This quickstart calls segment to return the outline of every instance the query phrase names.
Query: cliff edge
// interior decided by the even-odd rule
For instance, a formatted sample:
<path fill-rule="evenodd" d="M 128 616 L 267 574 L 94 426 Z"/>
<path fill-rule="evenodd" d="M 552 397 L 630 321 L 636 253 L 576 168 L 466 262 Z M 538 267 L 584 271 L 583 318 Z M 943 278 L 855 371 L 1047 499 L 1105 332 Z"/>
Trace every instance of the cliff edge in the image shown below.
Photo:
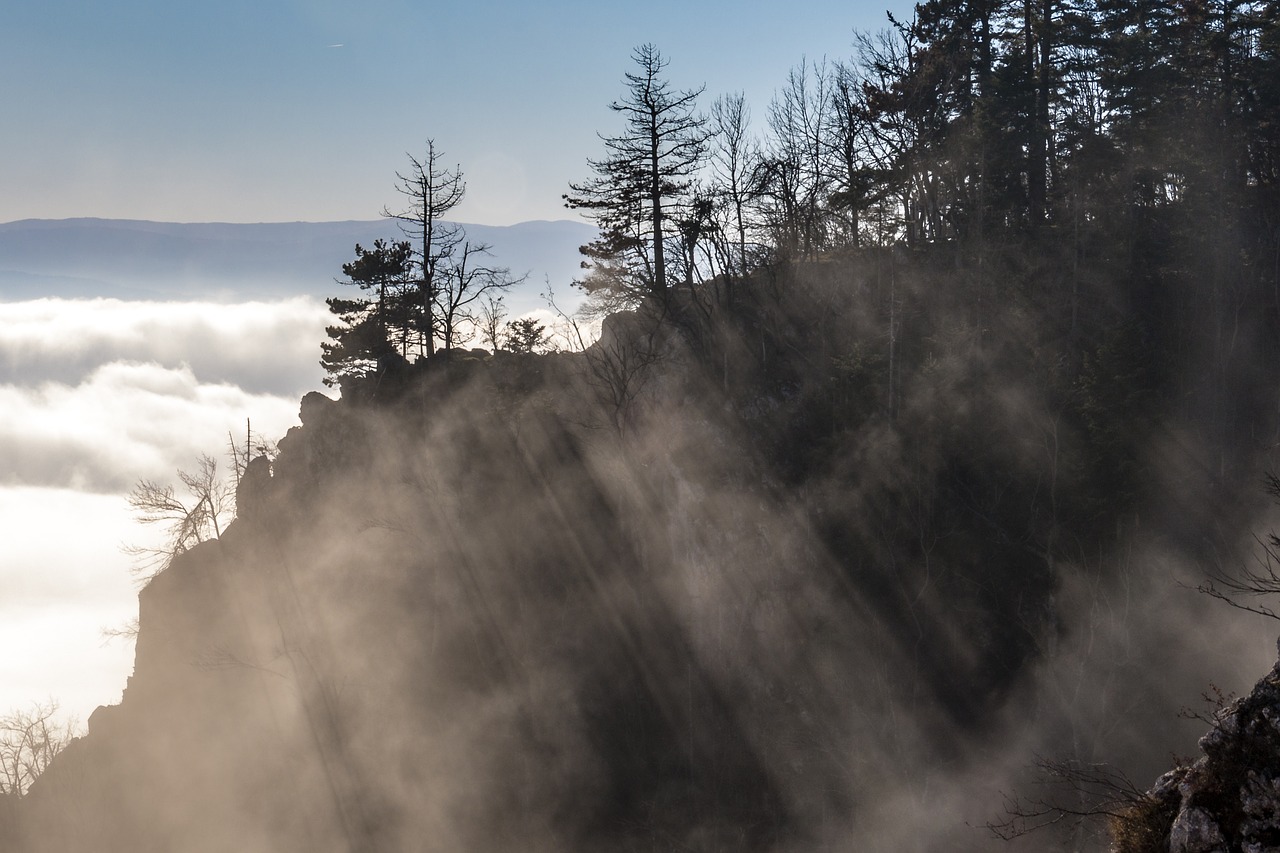
<path fill-rule="evenodd" d="M 1215 712 L 1213 727 L 1199 741 L 1201 758 L 1163 774 L 1145 798 L 1115 822 L 1116 853 L 1144 853 L 1167 850 L 1171 853 L 1273 853 L 1280 850 L 1280 658 L 1247 695 L 1234 699 Z"/>

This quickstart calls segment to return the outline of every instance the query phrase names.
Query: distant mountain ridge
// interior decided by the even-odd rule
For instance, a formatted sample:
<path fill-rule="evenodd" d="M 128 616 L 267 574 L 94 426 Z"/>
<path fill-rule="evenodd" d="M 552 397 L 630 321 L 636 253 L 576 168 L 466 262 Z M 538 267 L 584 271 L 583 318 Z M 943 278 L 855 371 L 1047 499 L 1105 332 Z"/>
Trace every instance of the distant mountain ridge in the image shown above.
<path fill-rule="evenodd" d="M 341 276 L 341 265 L 354 257 L 355 244 L 370 245 L 377 239 L 404 239 L 395 222 L 385 219 L 364 221 L 251 223 L 182 223 L 86 218 L 54 220 L 29 219 L 0 224 L 0 302 L 53 296 L 73 298 L 178 299 L 210 298 L 228 301 L 301 295 L 328 296 L 342 290 L 335 280 Z M 571 280 L 578 274 L 580 258 L 577 247 L 595 238 L 595 228 L 584 223 L 561 220 L 523 222 L 508 227 L 461 223 L 470 240 L 491 244 L 495 263 L 510 267 L 514 275 L 528 274 L 528 282 L 508 299 L 514 311 L 534 300 L 549 281 L 558 293 L 567 293 Z"/>

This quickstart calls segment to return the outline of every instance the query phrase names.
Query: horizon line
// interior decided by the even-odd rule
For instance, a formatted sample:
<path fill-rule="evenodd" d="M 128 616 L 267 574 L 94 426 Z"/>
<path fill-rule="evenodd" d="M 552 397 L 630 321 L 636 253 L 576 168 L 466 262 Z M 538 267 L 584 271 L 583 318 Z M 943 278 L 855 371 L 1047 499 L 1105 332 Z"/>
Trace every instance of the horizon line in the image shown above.
<path fill-rule="evenodd" d="M 266 225 L 316 225 L 356 223 L 365 224 L 387 221 L 396 221 L 391 217 L 380 217 L 364 219 L 283 220 L 234 221 L 224 220 L 170 220 L 104 217 L 96 216 L 77 216 L 73 217 L 31 217 L 0 222 L 0 228 L 27 223 L 59 223 L 90 222 L 161 225 L 222 225 L 243 226 Z M 501 228 L 532 224 L 554 224 L 563 222 L 590 226 L 591 224 L 579 219 L 564 218 L 560 219 L 532 219 L 503 224 L 464 221 L 447 219 L 443 220 L 457 225 Z"/>

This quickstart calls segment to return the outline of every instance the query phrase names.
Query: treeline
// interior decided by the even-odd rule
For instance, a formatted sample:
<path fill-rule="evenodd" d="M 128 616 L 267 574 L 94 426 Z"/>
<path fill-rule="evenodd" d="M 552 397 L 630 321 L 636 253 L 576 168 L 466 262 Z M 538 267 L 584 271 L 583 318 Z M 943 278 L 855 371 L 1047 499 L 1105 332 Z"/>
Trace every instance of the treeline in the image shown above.
<path fill-rule="evenodd" d="M 1047 410 L 1087 436 L 1093 514 L 1117 510 L 1144 488 L 1141 457 L 1154 425 L 1172 416 L 1188 423 L 1213 459 L 1214 482 L 1221 486 L 1253 464 L 1273 429 L 1272 379 L 1257 367 L 1275 356 L 1280 284 L 1280 4 L 1273 2 L 986 2 L 931 0 L 880 32 L 856 34 L 850 59 L 799 63 L 754 125 L 743 95 L 721 96 L 703 113 L 703 89 L 678 90 L 666 82 L 667 59 L 651 44 L 637 48 L 622 98 L 609 106 L 623 121 L 585 182 L 572 184 L 565 202 L 596 220 L 602 237 L 583 249 L 588 268 L 580 283 L 601 313 L 634 307 L 681 327 L 727 375 L 740 357 L 742 370 L 787 371 L 767 359 L 768 352 L 806 351 L 805 379 L 777 380 L 810 387 L 828 434 L 857 428 L 870 416 L 896 417 L 910 383 L 938 364 L 960 358 L 971 375 L 990 384 L 1031 376 Z M 729 316 L 738 336 L 739 353 L 710 331 Z M 796 286 L 797 280 L 832 283 L 820 296 Z"/>
<path fill-rule="evenodd" d="M 1125 510 L 1148 488 L 1142 455 L 1156 424 L 1180 417 L 1214 460 L 1218 486 L 1249 470 L 1274 427 L 1269 395 L 1274 382 L 1258 367 L 1274 355 L 1280 299 L 1280 6 L 1274 2 L 986 2 L 931 0 L 880 32 L 856 33 L 850 58 L 799 63 L 755 123 L 742 94 L 707 101 L 703 88 L 678 89 L 667 82 L 668 61 L 653 44 L 637 48 L 619 100 L 609 105 L 622 124 L 564 200 L 599 225 L 600 238 L 585 247 L 581 286 L 598 317 L 632 308 L 640 319 L 588 349 L 587 361 L 611 423 L 623 426 L 660 354 L 663 325 L 679 329 L 726 391 L 746 400 L 770 395 L 804 411 L 771 444 L 792 470 L 813 446 L 881 417 L 895 423 L 922 380 L 943 366 L 980 388 L 1028 379 L 1049 421 L 1083 437 L 1074 469 L 1081 512 L 1096 519 Z M 338 318 L 322 361 L 343 389 L 481 336 L 495 350 L 502 346 L 500 292 L 513 281 L 507 271 L 481 265 L 484 250 L 442 219 L 464 192 L 460 169 L 446 169 L 433 144 L 400 180 L 407 208 L 386 214 L 404 225 L 407 241 L 361 249 L 343 273 L 371 297 L 329 301 Z M 587 345 L 577 318 L 567 318 L 558 341 Z M 542 329 L 537 337 L 523 352 L 547 347 Z"/>
<path fill-rule="evenodd" d="M 1276 2 L 1171 2 L 931 0 L 882 31 L 855 34 L 851 58 L 800 63 L 785 80 L 759 122 L 739 93 L 707 103 L 703 89 L 676 90 L 666 80 L 667 59 L 652 44 L 637 48 L 622 98 L 610 105 L 624 125 L 606 144 L 589 180 L 572 184 L 565 202 L 596 220 L 602 236 L 583 250 L 589 267 L 580 282 L 603 313 L 654 298 L 667 310 L 669 293 L 706 318 L 713 304 L 731 304 L 745 281 L 762 271 L 858 250 L 896 249 L 951 266 L 972 333 L 980 339 L 1005 288 L 1020 288 L 1035 301 L 1046 334 L 1067 337 L 1067 357 L 1078 367 L 1106 334 L 1134 337 L 1160 360 L 1182 354 L 1224 370 L 1239 354 L 1248 317 L 1274 319 L 1280 247 L 1280 40 Z M 344 274 L 377 298 L 330 303 L 341 320 L 323 363 L 335 375 L 367 372 L 380 358 L 426 356 L 473 338 L 484 324 L 480 294 L 495 297 L 511 280 L 508 272 L 483 266 L 484 251 L 442 219 L 465 191 L 460 169 L 446 169 L 433 144 L 400 180 L 407 208 L 384 212 L 404 225 L 407 242 L 359 250 Z M 1223 430 L 1244 414 L 1223 412 Z M 885 336 L 896 337 L 893 316 Z"/>
<path fill-rule="evenodd" d="M 650 44 L 638 49 L 625 100 L 612 105 L 628 122 L 627 133 L 606 139 L 607 156 L 594 164 L 600 180 L 575 187 L 568 203 L 596 214 L 608 233 L 593 255 L 617 258 L 625 244 L 682 258 L 667 285 L 686 278 L 730 273 L 768 257 L 811 258 L 822 252 L 858 246 L 950 246 L 959 262 L 974 261 L 1015 237 L 1050 229 L 1084 259 L 1128 255 L 1137 263 L 1156 226 L 1274 251 L 1280 159 L 1280 63 L 1275 2 L 1170 2 L 931 0 L 881 32 L 856 34 L 852 59 L 800 63 L 775 96 L 757 133 L 742 95 L 721 96 L 705 116 L 695 117 L 699 90 L 672 92 L 660 76 L 667 62 Z M 613 201 L 600 216 L 602 183 Z M 650 163 L 649 131 L 660 141 Z M 666 206 L 655 230 L 654 204 Z"/>

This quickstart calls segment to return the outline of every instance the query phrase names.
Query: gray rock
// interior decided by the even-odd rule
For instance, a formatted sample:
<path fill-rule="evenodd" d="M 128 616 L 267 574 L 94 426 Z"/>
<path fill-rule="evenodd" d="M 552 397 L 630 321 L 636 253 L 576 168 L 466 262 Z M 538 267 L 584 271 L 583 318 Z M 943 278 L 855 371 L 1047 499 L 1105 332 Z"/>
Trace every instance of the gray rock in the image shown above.
<path fill-rule="evenodd" d="M 1227 843 L 1219 826 L 1205 810 L 1195 807 L 1183 809 L 1178 815 L 1170 830 L 1170 853 L 1227 853 Z"/>
<path fill-rule="evenodd" d="M 1151 814 L 1156 823 L 1146 826 L 1147 838 L 1162 836 L 1167 830 L 1170 853 L 1215 853 L 1238 849 L 1251 853 L 1280 853 L 1280 726 L 1280 668 L 1273 668 L 1244 696 L 1235 699 L 1216 712 L 1211 729 L 1198 742 L 1203 755 L 1191 765 L 1179 767 L 1161 776 L 1146 796 L 1162 806 Z M 1123 853 L 1129 853 L 1127 848 L 1116 847 Z"/>

